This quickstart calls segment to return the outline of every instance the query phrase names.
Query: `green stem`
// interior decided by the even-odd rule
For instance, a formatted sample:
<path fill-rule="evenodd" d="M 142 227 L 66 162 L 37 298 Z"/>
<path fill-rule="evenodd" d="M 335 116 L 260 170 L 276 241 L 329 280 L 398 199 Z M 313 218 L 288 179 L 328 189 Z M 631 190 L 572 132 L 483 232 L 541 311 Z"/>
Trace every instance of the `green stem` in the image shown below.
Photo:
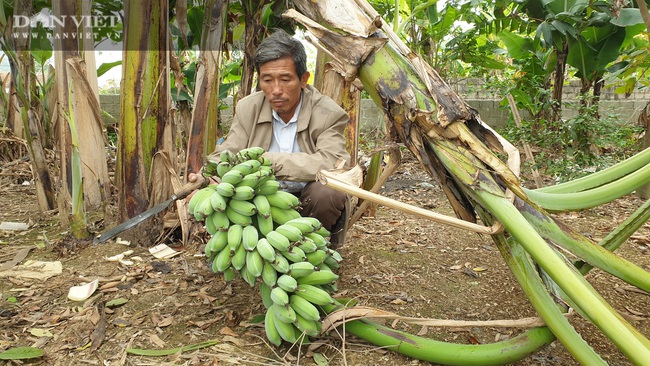
<path fill-rule="evenodd" d="M 572 211 L 590 208 L 615 200 L 628 194 L 650 182 L 650 163 L 643 167 L 617 180 L 598 187 L 584 191 L 571 193 L 550 193 L 533 190 L 524 189 L 527 195 L 536 203 L 545 209 L 552 211 Z"/>
<path fill-rule="evenodd" d="M 614 254 L 609 250 L 593 243 L 593 242 L 578 233 L 565 226 L 560 227 L 557 222 L 546 217 L 541 217 L 525 203 L 521 200 L 516 200 L 515 205 L 525 218 L 530 223 L 535 227 L 537 232 L 544 238 L 549 240 L 579 257 L 586 262 L 598 267 L 607 272 L 641 289 L 650 292 L 650 273 L 631 262 Z"/>
<path fill-rule="evenodd" d="M 380 325 L 367 320 L 354 320 L 345 324 L 344 331 L 363 339 L 373 344 L 416 359 L 439 364 L 450 365 L 471 365 L 475 366 L 488 365 L 501 365 L 521 360 L 534 353 L 543 346 L 551 343 L 555 338 L 550 330 L 546 327 L 540 327 L 532 328 L 513 338 L 489 344 L 459 344 L 443 342 L 421 337 Z M 323 307 L 328 313 L 334 310 L 335 306 Z"/>
<path fill-rule="evenodd" d="M 650 342 L 619 315 L 591 286 L 584 278 L 570 268 L 566 264 L 547 244 L 531 225 L 507 199 L 487 193 L 476 191 L 485 207 L 505 226 L 507 231 L 520 243 L 539 265 L 581 309 L 596 326 L 636 364 L 643 365 L 650 357 Z"/>
<path fill-rule="evenodd" d="M 566 349 L 583 365 L 606 365 L 606 363 L 584 340 L 567 319 L 554 300 L 550 295 L 528 255 L 520 244 L 513 240 L 507 241 L 502 234 L 493 238 L 502 255 L 522 289 L 539 315 Z"/>
<path fill-rule="evenodd" d="M 537 192 L 552 193 L 571 193 L 583 191 L 594 188 L 613 181 L 617 180 L 650 164 L 650 147 L 631 157 L 608 168 L 581 178 L 575 179 L 567 182 L 534 190 Z"/>
<path fill-rule="evenodd" d="M 650 220 L 650 200 L 648 200 L 627 219 L 614 230 L 601 240 L 600 245 L 607 250 L 613 252 L 643 225 Z M 580 273 L 584 275 L 590 271 L 593 267 L 591 264 L 583 262 L 579 262 L 575 264 Z"/>

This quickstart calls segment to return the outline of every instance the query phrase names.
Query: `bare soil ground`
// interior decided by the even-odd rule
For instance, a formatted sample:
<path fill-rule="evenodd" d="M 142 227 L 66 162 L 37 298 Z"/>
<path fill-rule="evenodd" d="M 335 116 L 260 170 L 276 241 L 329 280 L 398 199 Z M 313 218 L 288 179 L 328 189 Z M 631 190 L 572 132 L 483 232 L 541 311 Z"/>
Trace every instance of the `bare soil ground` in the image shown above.
<path fill-rule="evenodd" d="M 17 346 L 38 346 L 46 352 L 44 357 L 23 363 L 33 365 L 313 365 L 356 365 L 379 365 L 390 366 L 427 364 L 380 348 L 349 335 L 343 340 L 333 331 L 308 347 L 269 347 L 266 343 L 262 324 L 257 321 L 264 310 L 258 293 L 239 278 L 229 283 L 210 271 L 201 254 L 201 240 L 197 237 L 180 255 L 168 260 L 158 260 L 149 253 L 147 247 L 126 247 L 113 241 L 100 245 L 72 241 L 58 224 L 56 212 L 40 213 L 37 208 L 33 186 L 21 184 L 30 177 L 27 163 L 4 165 L 0 179 L 0 222 L 24 222 L 30 224 L 27 231 L 0 231 L 0 263 L 9 261 L 19 249 L 30 248 L 27 260 L 62 261 L 63 273 L 43 281 L 8 276 L 0 278 L 0 351 Z M 415 317 L 464 320 L 517 319 L 536 315 L 489 237 L 463 231 L 380 207 L 375 217 L 361 219 L 348 232 L 346 244 L 340 251 L 343 256 L 338 287 L 342 296 L 357 298 L 360 304 Z M 451 216 L 451 210 L 442 192 L 410 155 L 404 152 L 405 162 L 384 187 L 382 195 Z M 612 305 L 646 336 L 650 336 L 650 316 L 649 297 L 596 268 L 586 277 Z M 583 212 L 558 215 L 565 223 L 598 242 L 643 203 L 639 198 L 629 196 L 609 204 Z M 522 330 L 510 328 L 441 328 L 388 324 L 434 339 L 460 343 L 489 343 L 518 335 Z M 629 361 L 594 327 L 575 315 L 570 320 L 600 355 L 612 365 L 629 365 Z M 646 223 L 617 253 L 650 271 L 650 224 Z M 515 365 L 577 365 L 571 355 L 557 341 Z M 219 341 L 213 346 L 163 357 L 134 356 L 126 353 L 126 348 L 165 349 L 186 346 L 209 340 Z M 100 290 L 86 302 L 75 302 L 67 299 L 68 288 L 99 277 Z M 142 259 L 129 266 L 106 261 L 105 257 L 120 253 L 130 248 Z M 111 309 L 102 305 L 116 298 L 128 299 L 125 304 Z"/>

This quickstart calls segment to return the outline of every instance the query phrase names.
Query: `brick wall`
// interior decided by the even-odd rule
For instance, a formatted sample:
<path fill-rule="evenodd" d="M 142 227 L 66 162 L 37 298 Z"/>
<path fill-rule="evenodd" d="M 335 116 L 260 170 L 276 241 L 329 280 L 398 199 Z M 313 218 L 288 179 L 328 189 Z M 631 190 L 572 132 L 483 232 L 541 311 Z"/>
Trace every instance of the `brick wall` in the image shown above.
<path fill-rule="evenodd" d="M 500 102 L 503 97 L 479 89 L 480 80 L 465 80 L 461 83 L 452 85 L 454 89 L 468 104 L 477 109 L 482 120 L 494 128 L 502 128 L 510 118 L 510 111 L 508 107 L 501 107 Z M 600 110 L 602 117 L 611 115 L 623 122 L 630 123 L 636 122 L 639 112 L 643 109 L 650 99 L 650 91 L 638 90 L 627 98 L 617 94 L 610 88 L 605 88 L 601 97 Z M 362 130 L 377 128 L 381 124 L 383 117 L 381 110 L 370 100 L 362 100 L 361 111 L 361 122 Z M 108 114 L 104 116 L 105 122 L 112 125 L 119 117 L 120 107 L 118 95 L 100 95 L 101 108 Z M 572 82 L 564 86 L 563 102 L 575 101 L 580 87 L 578 82 Z M 232 117 L 231 98 L 226 101 L 230 108 L 222 110 L 222 118 L 226 126 L 230 124 Z M 564 119 L 574 117 L 578 112 L 574 109 L 564 107 L 563 112 Z M 523 118 L 529 117 L 524 112 L 520 112 Z"/>

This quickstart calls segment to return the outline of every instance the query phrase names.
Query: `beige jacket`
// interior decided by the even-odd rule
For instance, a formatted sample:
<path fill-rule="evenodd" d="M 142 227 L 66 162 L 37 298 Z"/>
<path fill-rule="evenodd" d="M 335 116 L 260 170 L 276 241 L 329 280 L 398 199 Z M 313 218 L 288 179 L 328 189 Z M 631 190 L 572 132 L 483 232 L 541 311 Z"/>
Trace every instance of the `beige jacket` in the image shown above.
<path fill-rule="evenodd" d="M 325 169 L 332 169 L 341 158 L 349 164 L 350 156 L 346 149 L 344 130 L 349 118 L 343 109 L 336 104 L 331 98 L 323 95 L 309 84 L 303 91 L 302 98 L 302 105 L 298 116 L 297 141 L 302 153 L 276 153 L 266 152 L 264 156 L 268 157 L 273 163 L 277 170 L 276 175 L 277 179 L 297 182 L 306 181 L 314 181 L 318 171 Z M 244 148 L 258 146 L 268 150 L 270 146 L 272 137 L 272 109 L 263 92 L 258 91 L 240 100 L 236 106 L 236 112 L 229 132 L 224 142 L 216 147 L 215 151 L 211 155 L 211 160 L 218 160 L 218 155 L 225 149 L 236 152 Z"/>

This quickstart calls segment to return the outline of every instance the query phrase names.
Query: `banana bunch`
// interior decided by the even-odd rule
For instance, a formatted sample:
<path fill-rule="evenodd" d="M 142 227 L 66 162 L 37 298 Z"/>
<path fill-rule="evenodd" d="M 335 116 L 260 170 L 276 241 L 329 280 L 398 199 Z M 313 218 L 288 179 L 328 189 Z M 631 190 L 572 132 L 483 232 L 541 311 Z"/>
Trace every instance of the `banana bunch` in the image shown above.
<path fill-rule="evenodd" d="M 205 247 L 206 256 L 211 262 L 213 272 L 222 273 L 228 282 L 239 274 L 252 288 L 258 283 L 263 303 L 267 310 L 265 316 L 265 329 L 268 339 L 275 345 L 280 345 L 283 340 L 291 343 L 317 336 L 321 329 L 319 306 L 335 304 L 330 293 L 335 292 L 338 276 L 335 272 L 342 258 L 338 252 L 330 248 L 329 231 L 323 227 L 319 220 L 311 217 L 302 217 L 298 211 L 300 201 L 295 195 L 280 190 L 269 160 L 263 156 L 264 150 L 255 146 L 235 153 L 226 150 L 220 156 L 218 161 L 209 161 L 202 171 L 205 176 L 219 176 L 220 183 L 208 186 L 196 192 L 188 203 L 189 213 L 198 221 L 204 221 L 206 230 L 211 236 Z"/>

